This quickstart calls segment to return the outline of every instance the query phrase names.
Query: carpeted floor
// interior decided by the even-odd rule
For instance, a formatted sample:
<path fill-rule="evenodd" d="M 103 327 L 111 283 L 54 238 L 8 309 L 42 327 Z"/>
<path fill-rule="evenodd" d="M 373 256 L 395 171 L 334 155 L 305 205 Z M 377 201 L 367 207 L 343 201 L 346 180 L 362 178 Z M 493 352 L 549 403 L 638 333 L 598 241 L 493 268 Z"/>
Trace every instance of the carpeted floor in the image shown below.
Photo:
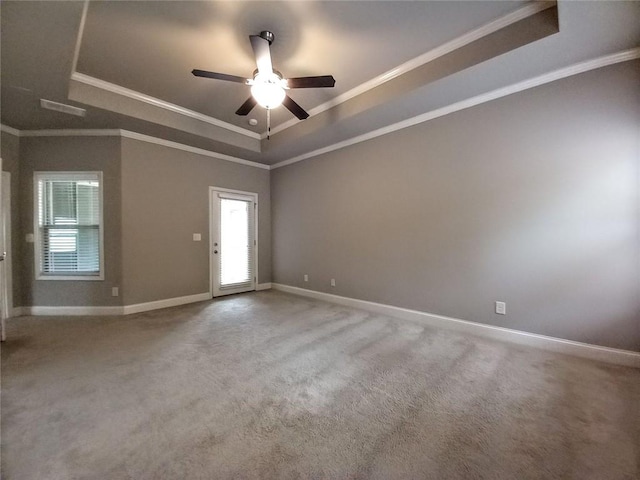
<path fill-rule="evenodd" d="M 77 479 L 374 479 L 638 479 L 640 471 L 640 370 L 613 366 L 427 328 L 416 324 L 269 290 L 127 317 L 94 317 L 22 318 L 9 321 L 9 340 L 2 348 L 2 471 L 4 480 Z"/>

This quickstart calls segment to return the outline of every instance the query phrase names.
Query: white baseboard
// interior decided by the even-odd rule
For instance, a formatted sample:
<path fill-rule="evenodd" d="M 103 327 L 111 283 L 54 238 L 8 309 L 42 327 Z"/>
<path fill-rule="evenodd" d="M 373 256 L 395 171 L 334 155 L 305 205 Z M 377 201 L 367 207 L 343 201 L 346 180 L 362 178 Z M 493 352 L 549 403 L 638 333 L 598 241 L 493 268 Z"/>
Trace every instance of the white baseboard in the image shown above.
<path fill-rule="evenodd" d="M 122 306 L 32 306 L 30 307 L 21 307 L 22 315 L 41 316 L 75 316 L 79 315 L 88 316 L 115 315 L 122 315 Z"/>
<path fill-rule="evenodd" d="M 272 284 L 270 282 L 268 283 L 261 283 L 256 285 L 256 291 L 258 291 L 267 290 L 272 288 Z"/>
<path fill-rule="evenodd" d="M 209 292 L 198 294 L 149 302 L 122 306 L 43 306 L 17 307 L 13 309 L 13 316 L 63 316 L 61 315 L 74 316 L 80 315 L 89 316 L 125 315 L 182 305 L 212 299 Z"/>
<path fill-rule="evenodd" d="M 605 362 L 618 365 L 640 368 L 640 352 L 631 351 L 594 345 L 494 326 L 398 307 L 329 294 L 281 284 L 272 283 L 273 289 L 342 305 L 361 309 L 406 320 L 418 321 L 437 328 L 443 328 L 486 338 L 504 341 L 516 344 L 535 347 L 546 350 Z"/>
<path fill-rule="evenodd" d="M 192 303 L 209 300 L 212 298 L 210 292 L 191 295 L 142 303 L 138 304 L 128 305 L 121 307 L 121 314 L 125 315 L 137 313 L 171 307 Z"/>

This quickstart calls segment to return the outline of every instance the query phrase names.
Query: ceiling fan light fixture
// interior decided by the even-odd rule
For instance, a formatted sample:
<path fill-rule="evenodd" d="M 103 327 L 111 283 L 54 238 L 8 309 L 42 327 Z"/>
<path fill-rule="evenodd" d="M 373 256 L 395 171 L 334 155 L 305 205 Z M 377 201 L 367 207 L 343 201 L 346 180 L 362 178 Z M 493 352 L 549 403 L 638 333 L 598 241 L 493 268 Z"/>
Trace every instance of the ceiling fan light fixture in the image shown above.
<path fill-rule="evenodd" d="M 247 116 L 258 104 L 267 110 L 267 122 L 269 126 L 270 110 L 282 105 L 300 120 L 308 118 L 309 114 L 290 97 L 286 94 L 286 90 L 293 89 L 322 88 L 335 87 L 335 79 L 330 75 L 300 77 L 285 79 L 281 73 L 273 69 L 271 58 L 270 46 L 274 39 L 273 32 L 263 31 L 258 35 L 250 35 L 249 38 L 256 61 L 257 69 L 254 73 L 254 78 L 246 78 L 235 75 L 220 73 L 197 69 L 192 70 L 193 76 L 222 80 L 251 86 L 251 95 L 238 109 L 235 113 L 240 116 Z"/>
<path fill-rule="evenodd" d="M 257 74 L 251 88 L 251 94 L 260 106 L 267 109 L 272 109 L 281 105 L 286 95 L 283 87 L 281 78 L 274 74 L 267 76 Z"/>

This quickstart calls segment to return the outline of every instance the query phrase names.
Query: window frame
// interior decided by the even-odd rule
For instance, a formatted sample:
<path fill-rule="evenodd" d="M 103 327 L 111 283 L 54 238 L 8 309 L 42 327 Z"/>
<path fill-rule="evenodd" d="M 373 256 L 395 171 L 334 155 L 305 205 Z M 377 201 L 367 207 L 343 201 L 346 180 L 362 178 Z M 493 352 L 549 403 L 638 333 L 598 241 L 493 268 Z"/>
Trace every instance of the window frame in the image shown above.
<path fill-rule="evenodd" d="M 34 240 L 34 256 L 35 276 L 36 280 L 89 281 L 104 281 L 104 226 L 103 175 L 103 171 L 35 171 L 33 181 L 33 208 Z M 96 181 L 96 178 L 99 184 L 98 190 L 99 208 L 99 222 L 98 226 L 99 234 L 99 270 L 98 274 L 47 274 L 42 271 L 42 257 L 39 219 L 40 213 L 40 207 L 38 195 L 38 183 L 43 180 L 76 181 Z"/>

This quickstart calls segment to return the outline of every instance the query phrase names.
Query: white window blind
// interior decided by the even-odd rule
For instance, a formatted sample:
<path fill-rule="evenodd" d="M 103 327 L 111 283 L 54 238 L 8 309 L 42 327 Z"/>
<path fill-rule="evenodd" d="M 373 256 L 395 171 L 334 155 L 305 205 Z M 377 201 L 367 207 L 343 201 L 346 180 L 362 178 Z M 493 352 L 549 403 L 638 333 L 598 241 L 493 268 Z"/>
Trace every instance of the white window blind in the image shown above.
<path fill-rule="evenodd" d="M 39 279 L 102 279 L 102 181 L 100 172 L 78 172 L 66 173 L 36 172 L 35 181 L 37 232 L 36 255 Z"/>

